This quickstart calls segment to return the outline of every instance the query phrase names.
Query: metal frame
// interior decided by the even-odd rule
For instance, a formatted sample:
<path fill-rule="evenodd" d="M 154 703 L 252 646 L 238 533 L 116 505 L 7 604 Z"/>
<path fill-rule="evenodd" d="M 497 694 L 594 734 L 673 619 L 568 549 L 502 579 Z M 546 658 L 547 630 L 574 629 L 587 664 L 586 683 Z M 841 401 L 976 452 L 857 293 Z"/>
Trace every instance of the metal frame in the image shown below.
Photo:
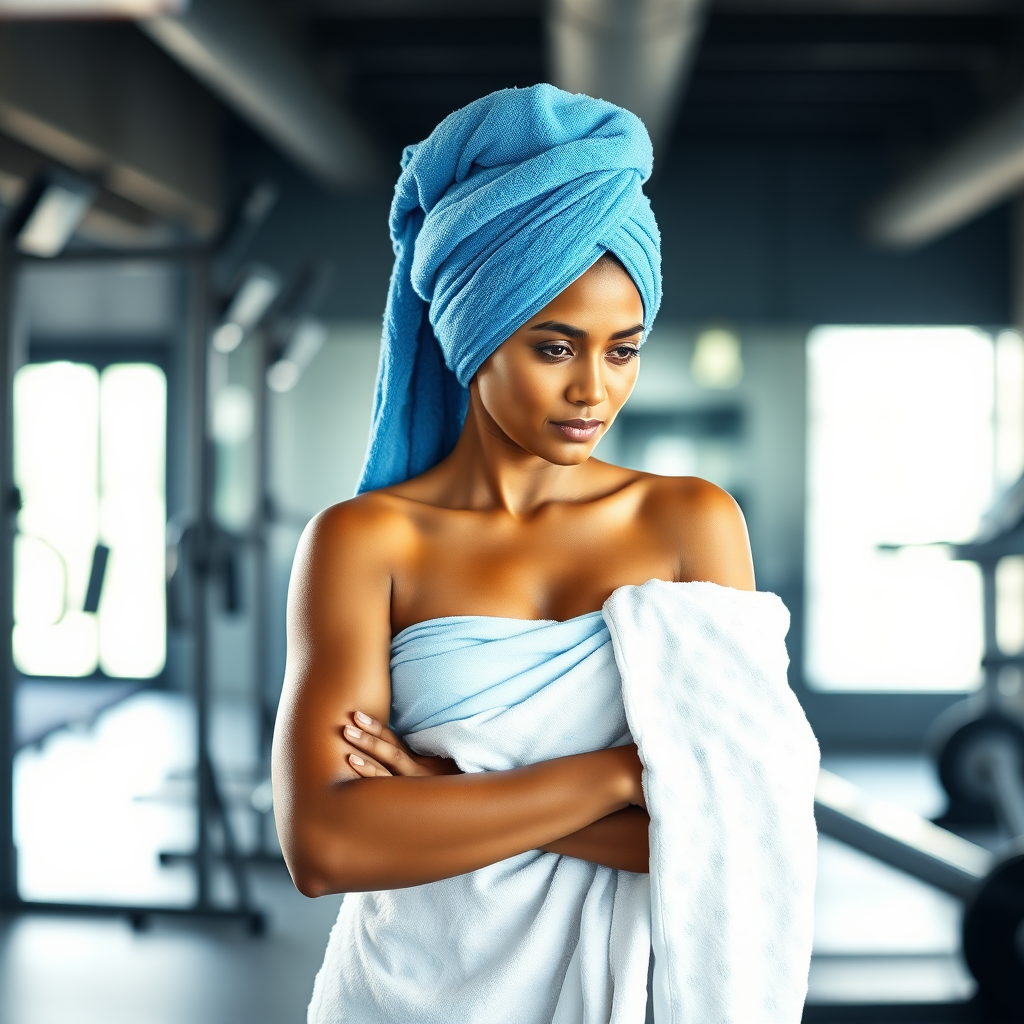
<path fill-rule="evenodd" d="M 0 511 L 0 656 L 0 910 L 123 916 L 139 927 L 154 915 L 238 920 L 256 935 L 264 930 L 266 917 L 253 901 L 243 858 L 239 853 L 210 752 L 209 602 L 211 550 L 216 531 L 213 515 L 214 454 L 209 435 L 208 363 L 210 248 L 188 247 L 160 250 L 91 250 L 67 253 L 54 259 L 66 262 L 153 260 L 182 264 L 188 269 L 188 364 L 190 489 L 193 518 L 189 548 L 193 605 L 191 671 L 196 712 L 197 766 L 197 846 L 190 858 L 196 865 L 196 899 L 187 906 L 121 905 L 22 900 L 17 885 L 17 856 L 13 832 L 13 772 L 15 752 L 14 718 L 15 676 L 10 644 L 13 625 L 13 546 L 17 499 L 13 476 L 12 419 L 13 374 L 17 366 L 11 330 L 13 285 L 18 264 L 36 261 L 18 254 L 7 234 L 0 238 Z M 233 905 L 216 904 L 213 899 L 213 875 L 220 856 L 226 861 L 235 886 Z M 216 850 L 215 827 L 220 829 L 222 853 Z"/>
<path fill-rule="evenodd" d="M 265 382 L 266 370 L 269 365 L 272 343 L 266 329 L 257 329 L 247 343 L 256 348 L 255 421 L 255 494 L 254 511 L 247 529 L 233 532 L 217 526 L 213 544 L 226 542 L 251 553 L 253 568 L 252 603 L 253 687 L 253 712 L 257 725 L 257 757 L 252 780 L 254 788 L 270 778 L 272 745 L 278 696 L 273 685 L 271 641 L 271 582 L 270 531 L 277 517 L 270 487 L 270 435 L 268 389 Z M 252 811 L 255 817 L 255 841 L 252 848 L 242 851 L 232 842 L 234 849 L 229 855 L 229 865 L 234 872 L 236 862 L 283 865 L 285 861 L 275 838 L 272 809 L 261 809 L 253 804 Z M 196 852 L 166 851 L 160 854 L 161 863 L 168 864 L 195 859 Z"/>

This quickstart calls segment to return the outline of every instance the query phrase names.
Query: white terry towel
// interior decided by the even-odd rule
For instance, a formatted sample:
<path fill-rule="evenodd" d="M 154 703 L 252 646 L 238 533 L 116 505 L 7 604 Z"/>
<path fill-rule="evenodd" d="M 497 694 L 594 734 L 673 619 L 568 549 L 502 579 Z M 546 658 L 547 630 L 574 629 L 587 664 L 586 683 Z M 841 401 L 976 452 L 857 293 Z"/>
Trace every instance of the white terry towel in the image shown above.
<path fill-rule="evenodd" d="M 818 747 L 786 678 L 788 613 L 777 597 L 700 583 L 651 582 L 615 590 L 601 611 L 559 623 L 460 615 L 418 624 L 399 634 L 392 645 L 393 725 L 418 751 L 453 756 L 465 771 L 495 771 L 635 740 L 645 767 L 644 786 L 651 819 L 651 874 L 637 875 L 535 850 L 456 878 L 405 889 L 346 896 L 315 986 L 309 1024 L 644 1024 L 650 946 L 654 951 L 654 1011 L 656 1024 L 799 1024 L 810 961 L 816 842 L 812 800 L 818 765 Z"/>
<path fill-rule="evenodd" d="M 816 839 L 812 801 L 819 763 L 817 744 L 787 680 L 788 659 L 784 644 L 789 614 L 775 595 L 744 592 L 705 583 L 675 584 L 652 581 L 641 587 L 620 587 L 603 606 L 620 674 L 627 720 L 645 766 L 644 788 L 651 820 L 651 893 L 655 1020 L 660 1024 L 799 1022 L 802 1012 L 812 945 Z"/>

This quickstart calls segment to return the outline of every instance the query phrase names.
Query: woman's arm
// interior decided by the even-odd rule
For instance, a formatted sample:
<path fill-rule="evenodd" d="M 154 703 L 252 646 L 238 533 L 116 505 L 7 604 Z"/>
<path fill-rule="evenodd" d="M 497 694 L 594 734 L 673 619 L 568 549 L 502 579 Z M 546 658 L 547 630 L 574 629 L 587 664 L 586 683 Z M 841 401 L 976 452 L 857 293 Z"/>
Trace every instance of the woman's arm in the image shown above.
<path fill-rule="evenodd" d="M 307 895 L 410 886 L 460 874 L 556 841 L 643 799 L 639 758 L 632 746 L 555 759 L 512 771 L 412 778 L 362 778 L 347 759 L 359 749 L 345 737 L 344 728 L 360 708 L 379 721 L 387 721 L 390 703 L 390 584 L 393 564 L 403 556 L 403 545 L 410 544 L 401 516 L 389 515 L 385 502 L 378 500 L 349 502 L 318 516 L 304 534 L 296 558 L 289 595 L 287 668 L 274 744 L 275 811 L 284 854 L 297 887 Z"/>
<path fill-rule="evenodd" d="M 610 867 L 644 873 L 649 871 L 648 815 L 642 807 L 632 806 L 608 815 L 579 830 L 541 847 L 543 851 L 566 855 Z M 428 775 L 456 774 L 460 771 L 452 760 L 415 754 L 390 730 L 364 713 L 357 712 L 345 730 L 347 738 L 363 753 L 349 757 L 356 771 L 365 778 L 388 776 L 414 777 Z"/>
<path fill-rule="evenodd" d="M 649 852 L 648 831 L 650 820 L 646 810 L 637 806 L 632 806 L 610 814 L 574 833 L 540 848 L 545 851 L 569 856 L 613 868 L 642 873 L 649 873 Z"/>

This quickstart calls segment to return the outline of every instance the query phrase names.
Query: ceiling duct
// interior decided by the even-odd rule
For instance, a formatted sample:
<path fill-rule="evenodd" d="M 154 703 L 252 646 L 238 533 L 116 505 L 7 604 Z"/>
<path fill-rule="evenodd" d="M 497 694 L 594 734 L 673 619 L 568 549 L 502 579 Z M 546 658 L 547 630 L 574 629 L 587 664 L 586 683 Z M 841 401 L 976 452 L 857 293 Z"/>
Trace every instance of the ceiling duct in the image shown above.
<path fill-rule="evenodd" d="M 885 194 L 868 209 L 866 220 L 867 232 L 872 239 L 886 246 L 908 248 L 925 244 L 962 225 L 1024 188 L 1024 95 L 1021 95 L 969 131 L 917 172 Z"/>
<path fill-rule="evenodd" d="M 666 142 L 703 25 L 704 0 L 551 0 L 548 24 L 554 82 L 562 88 L 608 100 L 635 112 L 645 123 L 657 150 Z"/>
<path fill-rule="evenodd" d="M 222 106 L 175 62 L 158 51 L 131 26 L 104 22 L 0 21 L 0 195 L 14 200 L 37 174 L 54 164 L 99 184 L 97 200 L 82 223 L 82 234 L 105 244 L 148 245 L 171 241 L 184 228 L 187 237 L 206 237 L 216 230 L 221 189 Z"/>
<path fill-rule="evenodd" d="M 262 14 L 259 6 L 239 0 L 194 0 L 179 16 L 145 19 L 138 24 L 159 44 L 223 100 L 311 174 L 334 186 L 350 188 L 368 184 L 378 178 L 381 166 L 375 150 L 351 116 L 327 94 L 309 68 L 307 59 L 288 42 L 287 35 Z"/>

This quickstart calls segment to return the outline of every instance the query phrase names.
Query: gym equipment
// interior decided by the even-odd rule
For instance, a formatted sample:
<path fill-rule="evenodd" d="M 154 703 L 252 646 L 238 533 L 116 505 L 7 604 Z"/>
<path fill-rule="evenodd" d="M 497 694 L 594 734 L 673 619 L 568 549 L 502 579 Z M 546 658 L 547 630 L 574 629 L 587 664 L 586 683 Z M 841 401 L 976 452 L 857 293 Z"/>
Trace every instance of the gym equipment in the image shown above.
<path fill-rule="evenodd" d="M 13 616 L 11 588 L 0 584 L 0 634 L 6 635 L 6 652 L 0 656 L 0 908 L 20 911 L 124 916 L 140 928 L 154 915 L 238 920 L 254 935 L 263 932 L 266 915 L 253 903 L 244 862 L 235 841 L 210 752 L 209 612 L 216 527 L 213 515 L 213 448 L 210 439 L 208 390 L 210 305 L 209 286 L 222 253 L 237 248 L 237 241 L 269 207 L 267 201 L 254 202 L 261 192 L 258 186 L 219 239 L 210 245 L 148 250 L 90 250 L 63 253 L 52 258 L 65 261 L 148 260 L 177 264 L 186 271 L 189 301 L 188 350 L 190 415 L 189 458 L 193 510 L 188 539 L 190 627 L 191 637 L 191 675 L 196 711 L 197 847 L 189 856 L 196 872 L 196 899 L 186 906 L 80 904 L 21 899 L 17 883 L 17 854 L 13 839 L 12 791 L 15 738 L 13 664 L 9 647 Z M 10 581 L 17 498 L 12 472 L 11 407 L 15 357 L 11 334 L 11 286 L 16 265 L 33 258 L 17 253 L 9 231 L 0 236 L 0 526 L 0 581 Z M 230 905 L 213 901 L 213 876 L 219 858 L 228 864 L 236 895 Z M 102 576 L 94 561 L 94 576 Z"/>
<path fill-rule="evenodd" d="M 820 832 L 961 899 L 965 906 L 962 931 L 964 958 L 978 984 L 983 1005 L 1000 1021 L 1024 1019 L 1024 838 L 1018 835 L 1005 851 L 997 855 L 900 807 L 868 798 L 858 787 L 822 769 L 815 796 L 815 811 Z M 981 769 L 978 782 L 997 792 L 986 767 Z M 1024 788 L 1018 777 L 1008 783 L 1017 790 L 1012 799 L 1024 798 Z M 1003 771 L 999 753 L 997 772 Z"/>
<path fill-rule="evenodd" d="M 950 545 L 952 558 L 976 563 L 982 572 L 983 590 L 984 652 L 982 660 L 983 684 L 980 692 L 953 706 L 936 720 L 931 730 L 928 744 L 950 803 L 940 823 L 960 825 L 1000 823 L 1014 837 L 1024 833 L 1024 761 L 1020 756 L 1024 746 L 1024 720 L 999 689 L 1003 673 L 1018 673 L 1017 688 L 1024 682 L 1024 654 L 1004 654 L 999 646 L 997 633 L 996 568 L 1004 557 L 1024 554 L 1024 475 L 987 511 L 977 537 L 967 543 Z"/>
<path fill-rule="evenodd" d="M 1016 718 L 993 705 L 984 693 L 953 706 L 933 726 L 932 742 L 940 779 L 949 796 L 950 806 L 962 820 L 981 821 L 992 814 L 1012 840 L 1008 847 L 995 856 L 983 878 L 965 891 L 966 906 L 962 929 L 964 956 L 985 1000 L 1001 1011 L 1011 1011 L 1024 1020 L 1024 728 Z"/>
<path fill-rule="evenodd" d="M 255 418 L 256 460 L 254 512 L 245 531 L 232 531 L 215 525 L 209 539 L 209 573 L 219 580 L 226 612 L 240 611 L 239 565 L 246 556 L 251 556 L 253 573 L 251 599 L 254 680 L 253 695 L 258 734 L 257 762 L 250 783 L 249 809 L 255 816 L 255 844 L 237 855 L 243 862 L 284 865 L 274 826 L 270 766 L 272 741 L 280 690 L 280 671 L 275 672 L 271 649 L 272 624 L 271 617 L 272 593 L 270 548 L 273 528 L 285 525 L 301 532 L 310 517 L 282 509 L 276 502 L 270 486 L 270 446 L 267 369 L 279 358 L 296 332 L 322 301 L 335 269 L 332 262 L 316 258 L 306 263 L 284 289 L 267 318 L 254 329 L 248 344 L 255 346 L 257 359 Z M 169 608 L 173 616 L 186 624 L 190 618 L 186 571 L 171 577 Z M 175 538 L 175 564 L 187 567 L 192 563 L 187 555 L 189 527 Z M 160 854 L 161 863 L 167 864 L 190 858 L 194 854 L 168 851 Z M 265 183 L 257 187 L 255 195 L 270 187 Z"/>
<path fill-rule="evenodd" d="M 940 780 L 956 813 L 946 812 L 940 822 L 987 823 L 995 821 L 1011 836 L 1024 835 L 1024 725 L 1014 717 L 980 699 L 972 698 L 954 706 L 937 720 L 931 731 L 930 742 Z"/>
<path fill-rule="evenodd" d="M 860 790 L 831 773 L 822 770 L 815 799 L 819 831 L 963 900 L 965 907 L 962 930 L 964 958 L 978 984 L 982 1007 L 995 1020 L 1024 1020 L 1024 723 L 999 690 L 1000 674 L 1010 668 L 1024 673 L 1024 655 L 1006 655 L 999 649 L 996 626 L 996 569 L 1001 558 L 1024 553 L 1024 476 L 987 513 L 977 537 L 968 543 L 949 545 L 953 559 L 977 562 L 983 578 L 985 648 L 982 663 L 984 681 L 981 691 L 951 707 L 932 726 L 929 742 L 941 782 L 949 797 L 949 808 L 939 822 L 972 825 L 1000 824 L 1011 840 L 997 855 L 903 809 L 868 799 Z"/>

